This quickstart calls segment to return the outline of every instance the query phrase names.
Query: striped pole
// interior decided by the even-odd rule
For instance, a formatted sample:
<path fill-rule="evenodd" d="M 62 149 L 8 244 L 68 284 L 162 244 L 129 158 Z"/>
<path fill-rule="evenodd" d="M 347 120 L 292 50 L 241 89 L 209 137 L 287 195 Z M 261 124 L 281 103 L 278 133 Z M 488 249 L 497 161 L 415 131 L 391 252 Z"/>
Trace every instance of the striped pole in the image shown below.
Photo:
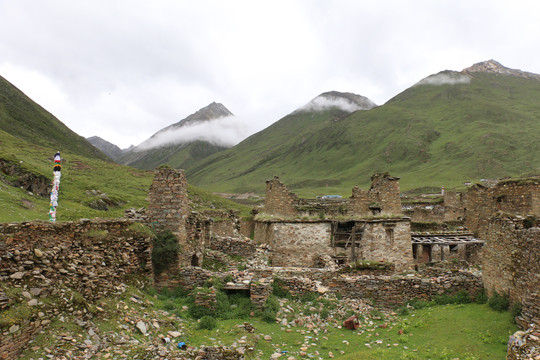
<path fill-rule="evenodd" d="M 56 222 L 56 209 L 58 205 L 58 194 L 60 182 L 61 172 L 61 159 L 60 152 L 57 152 L 54 157 L 54 162 L 53 173 L 54 177 L 53 184 L 50 196 L 50 201 L 49 218 L 50 222 Z"/>

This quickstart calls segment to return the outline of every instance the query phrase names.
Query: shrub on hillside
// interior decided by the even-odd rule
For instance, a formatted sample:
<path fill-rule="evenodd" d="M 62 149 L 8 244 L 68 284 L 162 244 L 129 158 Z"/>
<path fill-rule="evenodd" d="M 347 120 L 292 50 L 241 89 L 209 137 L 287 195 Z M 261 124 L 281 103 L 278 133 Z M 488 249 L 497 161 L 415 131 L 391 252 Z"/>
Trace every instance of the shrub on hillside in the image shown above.
<path fill-rule="evenodd" d="M 199 323 L 198 324 L 198 329 L 203 329 L 212 330 L 216 328 L 217 326 L 217 321 L 214 317 L 210 316 L 205 316 L 201 318 Z"/>

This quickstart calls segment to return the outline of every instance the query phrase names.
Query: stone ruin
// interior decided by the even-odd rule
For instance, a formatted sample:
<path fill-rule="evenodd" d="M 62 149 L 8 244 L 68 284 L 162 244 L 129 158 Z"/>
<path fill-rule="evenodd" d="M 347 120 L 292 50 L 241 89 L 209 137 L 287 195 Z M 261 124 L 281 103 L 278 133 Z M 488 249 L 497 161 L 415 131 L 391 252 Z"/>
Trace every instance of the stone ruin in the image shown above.
<path fill-rule="evenodd" d="M 254 221 L 242 221 L 233 213 L 220 211 L 214 214 L 192 211 L 187 192 L 187 182 L 182 171 L 163 167 L 157 169 L 148 196 L 148 211 L 127 211 L 132 220 L 113 221 L 109 220 L 53 224 L 43 223 L 0 224 L 0 248 L 3 258 L 0 275 L 7 284 L 17 284 L 31 276 L 41 276 L 47 281 L 66 281 L 92 298 L 98 298 L 115 287 L 103 282 L 127 273 L 152 274 L 150 258 L 151 239 L 128 231 L 132 223 L 143 222 L 157 230 L 169 230 L 177 236 L 182 249 L 171 269 L 154 278 L 156 286 L 182 286 L 189 288 L 200 286 L 211 277 L 233 274 L 233 281 L 225 285 L 231 291 L 248 291 L 254 304 L 263 305 L 276 275 L 293 294 L 308 292 L 339 292 L 345 296 L 376 299 L 381 306 L 394 306 L 409 298 L 428 299 L 443 292 L 465 290 L 474 296 L 481 288 L 508 294 L 512 302 L 522 304 L 523 310 L 516 322 L 525 330 L 511 341 L 508 358 L 519 359 L 533 347 L 540 322 L 539 288 L 540 238 L 538 218 L 540 214 L 540 180 L 503 181 L 494 187 L 474 186 L 465 193 L 445 193 L 443 211 L 431 216 L 441 224 L 456 220 L 466 231 L 411 231 L 416 212 L 402 211 L 398 179 L 387 174 L 374 174 L 371 188 L 367 191 L 354 187 L 349 199 L 312 200 L 298 199 L 277 177 L 267 182 L 267 198 L 263 209 Z M 230 254 L 247 259 L 248 269 L 216 273 L 201 268 L 204 256 Z M 440 260 L 481 262 L 483 269 L 481 277 L 477 273 L 430 268 L 414 273 L 411 268 Z M 22 345 L 46 324 L 38 323 L 22 336 L 0 342 L 0 348 L 8 352 Z M 343 266 L 361 260 L 394 265 L 381 270 L 359 269 L 344 273 Z M 9 306 L 9 299 L 0 289 L 0 309 Z M 59 279 L 49 276 L 51 267 L 61 270 Z M 42 242 L 55 245 L 46 250 Z M 67 276 L 75 270 L 77 277 Z M 474 238 L 480 234 L 483 241 Z"/>

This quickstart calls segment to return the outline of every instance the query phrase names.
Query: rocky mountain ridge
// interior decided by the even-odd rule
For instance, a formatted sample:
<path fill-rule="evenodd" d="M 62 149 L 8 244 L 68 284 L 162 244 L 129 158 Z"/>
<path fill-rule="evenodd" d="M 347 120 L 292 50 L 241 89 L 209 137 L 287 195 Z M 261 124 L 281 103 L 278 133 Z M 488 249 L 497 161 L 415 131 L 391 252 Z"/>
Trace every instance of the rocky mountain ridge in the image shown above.
<path fill-rule="evenodd" d="M 123 155 L 124 151 L 117 146 L 105 140 L 98 136 L 92 136 L 85 139 L 89 142 L 95 147 L 99 149 L 113 160 L 117 159 Z"/>
<path fill-rule="evenodd" d="M 462 69 L 462 73 L 471 74 L 479 72 L 500 74 L 505 75 L 510 75 L 530 79 L 540 80 L 540 74 L 537 74 L 523 71 L 518 69 L 514 69 L 508 68 L 504 66 L 495 60 L 491 59 L 491 60 L 480 62 L 473 65 L 463 70 Z"/>

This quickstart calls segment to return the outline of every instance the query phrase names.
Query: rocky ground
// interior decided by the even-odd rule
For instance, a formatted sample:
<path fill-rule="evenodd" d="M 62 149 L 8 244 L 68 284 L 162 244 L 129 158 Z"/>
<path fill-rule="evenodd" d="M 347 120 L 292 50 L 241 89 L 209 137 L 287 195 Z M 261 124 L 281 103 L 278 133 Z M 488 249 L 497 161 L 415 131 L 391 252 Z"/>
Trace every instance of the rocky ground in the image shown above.
<path fill-rule="evenodd" d="M 331 329 L 342 328 L 344 319 L 352 314 L 359 315 L 361 327 L 356 331 L 373 333 L 373 343 L 377 342 L 377 325 L 374 321 L 382 317 L 389 320 L 386 326 L 390 326 L 395 319 L 392 314 L 379 312 L 360 300 L 340 300 L 320 295 L 317 300 L 307 301 L 280 299 L 275 323 L 279 325 L 279 332 L 287 334 L 294 333 L 302 336 L 303 341 L 297 341 L 290 351 L 292 344 L 285 344 L 280 334 L 262 332 L 257 329 L 261 319 L 254 318 L 239 320 L 227 330 L 222 339 L 210 337 L 198 338 L 196 334 L 197 322 L 187 316 L 187 305 L 180 310 L 166 311 L 162 309 L 164 302 L 152 291 L 147 291 L 147 283 L 139 279 L 130 284 L 124 283 L 118 284 L 116 294 L 89 304 L 77 293 L 61 286 L 50 289 L 24 286 L 10 290 L 3 296 L 9 299 L 9 308 L 1 313 L 0 323 L 3 336 L 12 336 L 16 338 L 33 329 L 37 329 L 34 338 L 23 349 L 21 359 L 197 359 L 237 359 L 250 358 L 254 359 L 279 358 L 290 359 L 313 358 L 319 359 L 332 358 L 340 354 L 321 349 L 320 344 Z M 188 342 L 186 349 L 177 348 L 180 342 Z M 262 343 L 267 348 L 263 351 L 259 349 Z M 269 356 L 268 346 L 272 349 Z"/>

